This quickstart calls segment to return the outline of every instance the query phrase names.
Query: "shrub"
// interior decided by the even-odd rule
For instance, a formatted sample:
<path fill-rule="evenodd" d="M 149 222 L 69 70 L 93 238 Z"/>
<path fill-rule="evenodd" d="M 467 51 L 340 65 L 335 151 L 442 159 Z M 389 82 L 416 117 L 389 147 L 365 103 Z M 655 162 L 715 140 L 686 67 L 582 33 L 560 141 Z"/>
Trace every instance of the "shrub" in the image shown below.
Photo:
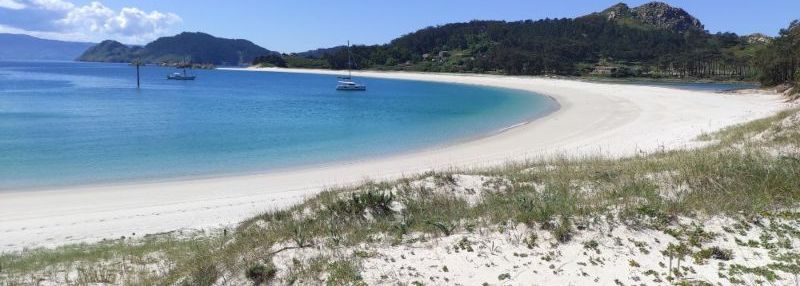
<path fill-rule="evenodd" d="M 365 211 L 369 209 L 374 217 L 380 217 L 386 216 L 392 214 L 391 205 L 394 199 L 393 194 L 389 193 L 387 194 L 377 190 L 371 190 L 363 193 L 353 193 L 349 199 L 342 199 L 330 206 L 330 211 L 335 215 L 353 218 L 362 218 Z"/>
<path fill-rule="evenodd" d="M 441 231 L 445 236 L 449 236 L 452 235 L 457 225 L 443 222 L 434 222 L 428 221 L 427 224 L 434 226 L 437 230 Z"/>
<path fill-rule="evenodd" d="M 800 70 L 797 70 L 795 73 L 795 87 L 796 87 L 800 86 Z"/>
<path fill-rule="evenodd" d="M 592 250 L 598 253 L 598 255 L 600 251 L 598 247 L 599 247 L 599 243 L 595 240 L 588 240 L 590 241 L 586 241 L 583 243 L 583 247 L 588 250 Z"/>
<path fill-rule="evenodd" d="M 573 234 L 572 225 L 568 218 L 562 217 L 560 222 L 552 231 L 553 236 L 561 243 L 569 242 L 572 238 Z"/>
<path fill-rule="evenodd" d="M 291 238 L 295 243 L 300 248 L 308 246 L 309 236 L 306 230 L 308 221 L 304 221 L 294 225 L 292 229 L 292 234 Z"/>
<path fill-rule="evenodd" d="M 695 253 L 692 257 L 695 259 L 696 263 L 700 264 L 705 263 L 705 261 L 712 258 L 718 260 L 727 261 L 732 259 L 733 257 L 732 251 L 728 249 L 723 249 L 714 245 L 713 247 L 701 250 Z"/>
<path fill-rule="evenodd" d="M 456 179 L 454 175 L 450 173 L 433 173 L 432 176 L 436 185 L 439 187 L 450 186 L 456 185 L 457 183 Z"/>
<path fill-rule="evenodd" d="M 217 280 L 219 276 L 219 271 L 215 265 L 208 263 L 200 263 L 193 269 L 191 273 L 189 278 L 183 280 L 183 285 L 204 286 L 209 286 L 214 284 Z"/>
<path fill-rule="evenodd" d="M 352 285 L 357 286 L 366 285 L 363 281 L 361 276 L 356 266 L 353 262 L 349 261 L 336 261 L 328 264 L 327 269 L 326 269 L 329 274 L 328 280 L 326 281 L 326 285 Z"/>
<path fill-rule="evenodd" d="M 260 263 L 253 265 L 247 269 L 246 273 L 246 277 L 252 281 L 256 285 L 261 285 L 271 280 L 276 276 L 277 270 L 273 264 L 271 263 L 267 265 L 261 264 Z"/>
<path fill-rule="evenodd" d="M 254 59 L 252 62 L 253 65 L 259 65 L 271 67 L 271 66 L 282 67 L 287 67 L 287 63 L 281 55 L 271 54 L 268 55 L 260 56 Z"/>
<path fill-rule="evenodd" d="M 511 275 L 508 273 L 503 273 L 498 276 L 498 280 L 506 280 L 511 278 Z"/>
<path fill-rule="evenodd" d="M 799 70 L 795 73 L 795 77 L 794 86 L 792 90 L 790 95 L 800 95 L 800 70 Z"/>
<path fill-rule="evenodd" d="M 522 241 L 526 244 L 527 248 L 532 249 L 536 247 L 537 245 L 537 243 L 538 237 L 536 233 L 532 233 Z"/>
<path fill-rule="evenodd" d="M 195 244 L 193 250 L 195 253 L 192 258 L 192 262 L 189 266 L 189 277 L 182 282 L 183 285 L 204 286 L 213 285 L 218 280 L 220 273 L 213 255 L 205 245 Z"/>

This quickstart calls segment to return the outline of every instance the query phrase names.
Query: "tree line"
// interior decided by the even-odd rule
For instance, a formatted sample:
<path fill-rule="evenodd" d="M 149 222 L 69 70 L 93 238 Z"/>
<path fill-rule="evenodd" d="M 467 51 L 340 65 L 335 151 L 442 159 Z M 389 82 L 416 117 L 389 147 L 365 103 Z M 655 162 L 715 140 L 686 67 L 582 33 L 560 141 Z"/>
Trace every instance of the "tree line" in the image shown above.
<path fill-rule="evenodd" d="M 787 83 L 792 83 L 796 86 L 800 86 L 800 21 L 794 20 L 787 29 L 782 29 L 778 37 L 772 40 L 768 46 L 757 53 L 757 59 L 756 64 L 760 72 L 759 77 L 760 82 L 764 85 L 769 86 Z"/>
<path fill-rule="evenodd" d="M 580 76 L 605 72 L 612 76 L 630 76 L 759 80 L 767 86 L 796 79 L 800 60 L 798 41 L 798 22 L 794 22 L 789 28 L 782 30 L 779 37 L 770 41 L 727 33 L 712 34 L 697 28 L 681 32 L 638 24 L 614 22 L 595 14 L 572 19 L 548 19 L 510 22 L 502 21 L 475 21 L 430 27 L 402 36 L 384 45 L 354 46 L 350 49 L 353 69 L 374 69 L 507 74 L 512 75 L 557 75 Z M 348 68 L 348 51 L 344 48 L 332 48 L 312 54 L 292 54 L 258 59 L 253 63 L 280 66 L 343 69 Z"/>

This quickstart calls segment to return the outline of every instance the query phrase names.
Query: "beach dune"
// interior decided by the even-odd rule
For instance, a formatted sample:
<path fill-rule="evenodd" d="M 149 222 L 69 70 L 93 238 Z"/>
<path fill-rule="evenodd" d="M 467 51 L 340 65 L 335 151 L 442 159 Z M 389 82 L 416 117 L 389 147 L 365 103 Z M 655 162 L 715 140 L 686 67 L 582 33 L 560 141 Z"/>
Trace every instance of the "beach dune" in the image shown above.
<path fill-rule="evenodd" d="M 595 83 L 571 80 L 525 77 L 384 72 L 353 72 L 356 77 L 374 77 L 483 85 L 531 91 L 551 97 L 559 103 L 560 109 L 542 118 L 476 140 L 385 157 L 314 166 L 252 175 L 153 182 L 82 186 L 32 191 L 9 191 L 0 193 L 0 251 L 11 251 L 29 247 L 50 247 L 69 243 L 86 242 L 177 230 L 205 229 L 234 226 L 237 222 L 262 212 L 296 203 L 330 186 L 357 183 L 367 179 L 389 179 L 435 169 L 482 167 L 501 164 L 515 160 L 534 159 L 554 155 L 577 156 L 590 155 L 627 156 L 639 153 L 699 146 L 695 138 L 703 133 L 771 115 L 788 106 L 777 95 L 755 94 L 726 94 L 634 85 Z M 240 72 L 257 71 L 335 73 L 331 71 L 258 69 L 244 69 Z"/>

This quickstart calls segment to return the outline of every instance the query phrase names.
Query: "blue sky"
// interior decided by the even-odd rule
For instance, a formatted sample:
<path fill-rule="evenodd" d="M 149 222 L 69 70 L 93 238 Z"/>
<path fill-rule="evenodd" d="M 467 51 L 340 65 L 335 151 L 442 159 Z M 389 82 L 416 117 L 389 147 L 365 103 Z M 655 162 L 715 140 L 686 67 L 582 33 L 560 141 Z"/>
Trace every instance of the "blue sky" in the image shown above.
<path fill-rule="evenodd" d="M 403 1 L 344 0 L 330 1 L 321 0 L 293 1 L 243 0 L 239 1 L 185 0 L 158 1 L 108 0 L 0 0 L 0 32 L 18 32 L 41 37 L 66 40 L 97 41 L 110 38 L 128 43 L 143 44 L 159 36 L 175 34 L 181 31 L 201 31 L 222 37 L 248 39 L 268 49 L 284 52 L 293 52 L 342 44 L 347 40 L 360 44 L 378 44 L 427 26 L 478 19 L 509 20 L 574 17 L 601 10 L 620 1 L 559 0 L 555 1 L 511 0 L 480 1 L 476 0 L 438 1 L 407 0 Z M 792 20 L 800 17 L 800 0 L 737 1 L 733 0 L 675 0 L 664 2 L 683 8 L 700 19 L 710 32 L 729 31 L 744 34 L 759 32 L 774 35 Z M 632 7 L 650 1 L 625 1 Z"/>

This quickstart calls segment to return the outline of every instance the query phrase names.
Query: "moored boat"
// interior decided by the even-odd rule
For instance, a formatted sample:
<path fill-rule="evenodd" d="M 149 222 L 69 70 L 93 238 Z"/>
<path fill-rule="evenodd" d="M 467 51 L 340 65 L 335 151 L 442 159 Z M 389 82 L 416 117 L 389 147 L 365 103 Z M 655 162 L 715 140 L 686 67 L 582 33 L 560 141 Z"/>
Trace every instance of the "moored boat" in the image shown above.
<path fill-rule="evenodd" d="M 182 73 L 178 72 L 173 73 L 167 76 L 167 79 L 170 80 L 195 80 L 196 76 L 194 75 L 189 75 L 186 73 L 186 69 L 184 68 Z"/>
<path fill-rule="evenodd" d="M 350 51 L 350 45 L 349 40 L 347 44 L 348 56 L 348 76 L 339 76 L 339 80 L 335 90 L 346 91 L 365 91 L 367 85 L 359 84 L 352 80 L 352 55 Z"/>
<path fill-rule="evenodd" d="M 356 83 L 350 80 L 342 80 L 340 81 L 339 81 L 336 88 L 337 90 L 348 91 L 364 91 L 366 90 L 366 86 L 361 84 Z"/>

